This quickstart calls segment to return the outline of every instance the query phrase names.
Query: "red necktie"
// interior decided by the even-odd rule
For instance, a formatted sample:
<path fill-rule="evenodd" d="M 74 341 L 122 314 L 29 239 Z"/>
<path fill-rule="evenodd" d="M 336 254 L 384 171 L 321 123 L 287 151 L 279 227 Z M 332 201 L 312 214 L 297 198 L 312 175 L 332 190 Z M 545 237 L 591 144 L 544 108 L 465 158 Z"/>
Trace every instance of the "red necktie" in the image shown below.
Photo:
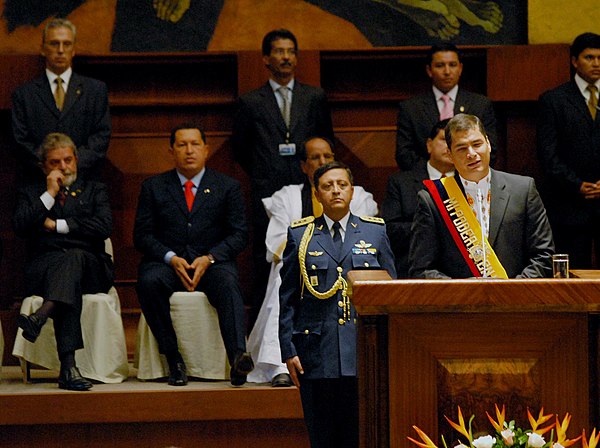
<path fill-rule="evenodd" d="M 66 202 L 66 197 L 67 195 L 65 190 L 64 189 L 60 189 L 58 195 L 57 193 L 57 197 L 59 204 L 63 207 L 64 207 Z"/>
<path fill-rule="evenodd" d="M 189 180 L 185 182 L 184 187 L 185 188 L 184 192 L 186 201 L 188 208 L 189 211 L 191 211 L 193 206 L 194 198 L 194 194 L 192 190 L 194 183 Z"/>

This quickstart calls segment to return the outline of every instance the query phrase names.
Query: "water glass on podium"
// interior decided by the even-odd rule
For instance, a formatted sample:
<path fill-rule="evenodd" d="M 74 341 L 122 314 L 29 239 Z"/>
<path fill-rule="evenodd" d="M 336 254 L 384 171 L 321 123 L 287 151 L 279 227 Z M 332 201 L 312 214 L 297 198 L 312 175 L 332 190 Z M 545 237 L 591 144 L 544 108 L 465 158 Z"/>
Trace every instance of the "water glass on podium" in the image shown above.
<path fill-rule="evenodd" d="M 569 278 L 569 254 L 555 254 L 552 256 L 553 266 L 553 278 Z"/>

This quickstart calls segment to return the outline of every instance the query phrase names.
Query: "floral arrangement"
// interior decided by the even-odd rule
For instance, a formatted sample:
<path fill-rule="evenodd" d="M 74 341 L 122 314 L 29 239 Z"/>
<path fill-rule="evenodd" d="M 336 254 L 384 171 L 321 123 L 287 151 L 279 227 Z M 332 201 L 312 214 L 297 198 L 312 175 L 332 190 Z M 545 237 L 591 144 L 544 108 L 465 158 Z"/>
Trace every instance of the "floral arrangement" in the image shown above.
<path fill-rule="evenodd" d="M 514 421 L 506 422 L 505 406 L 500 410 L 495 404 L 496 420 L 486 412 L 487 416 L 495 431 L 495 435 L 485 435 L 474 438 L 472 431 L 472 423 L 474 416 L 470 417 L 467 428 L 460 407 L 458 407 L 458 422 L 454 422 L 445 416 L 452 428 L 465 438 L 464 442 L 459 440 L 452 448 L 566 448 L 573 445 L 581 439 L 581 448 L 600 448 L 600 433 L 594 429 L 588 439 L 584 429 L 580 436 L 574 439 L 568 439 L 566 433 L 572 416 L 567 413 L 561 423 L 557 415 L 544 415 L 542 407 L 536 420 L 527 409 L 527 414 L 531 429 L 524 429 L 516 427 Z M 417 426 L 413 426 L 422 441 L 407 437 L 410 441 L 422 448 L 439 448 L 436 444 L 421 430 Z M 442 437 L 443 448 L 449 448 L 443 436 Z M 554 416 L 556 421 L 551 421 Z"/>

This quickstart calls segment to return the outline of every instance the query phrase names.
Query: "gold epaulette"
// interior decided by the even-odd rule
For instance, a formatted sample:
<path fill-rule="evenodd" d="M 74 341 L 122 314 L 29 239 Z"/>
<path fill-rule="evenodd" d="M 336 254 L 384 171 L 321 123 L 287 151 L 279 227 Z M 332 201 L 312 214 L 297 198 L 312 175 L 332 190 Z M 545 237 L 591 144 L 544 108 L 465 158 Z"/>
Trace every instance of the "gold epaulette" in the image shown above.
<path fill-rule="evenodd" d="M 291 227 L 294 228 L 306 225 L 314 221 L 316 217 L 312 216 L 308 216 L 303 218 L 302 218 L 291 223 Z"/>
<path fill-rule="evenodd" d="M 378 224 L 385 224 L 385 220 L 379 217 L 366 216 L 362 216 L 359 218 L 363 221 Z"/>

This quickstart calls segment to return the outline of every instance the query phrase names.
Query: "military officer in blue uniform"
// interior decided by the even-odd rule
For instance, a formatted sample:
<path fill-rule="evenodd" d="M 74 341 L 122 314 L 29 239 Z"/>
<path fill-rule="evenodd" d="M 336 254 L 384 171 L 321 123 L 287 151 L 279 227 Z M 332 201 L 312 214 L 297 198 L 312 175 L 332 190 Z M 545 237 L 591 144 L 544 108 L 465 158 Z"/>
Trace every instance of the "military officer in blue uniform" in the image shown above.
<path fill-rule="evenodd" d="M 353 192 L 353 181 L 351 171 L 341 162 L 332 162 L 320 167 L 314 174 L 315 195 L 323 206 L 323 216 L 316 219 L 312 216 L 294 222 L 290 227 L 281 272 L 279 337 L 283 361 L 287 364 L 293 382 L 299 388 L 306 422 L 312 447 L 339 447 L 350 448 L 358 446 L 357 336 L 356 312 L 347 294 L 346 274 L 349 270 L 364 269 L 387 270 L 392 277 L 396 276 L 393 256 L 382 218 L 353 216 L 349 207 Z"/>

